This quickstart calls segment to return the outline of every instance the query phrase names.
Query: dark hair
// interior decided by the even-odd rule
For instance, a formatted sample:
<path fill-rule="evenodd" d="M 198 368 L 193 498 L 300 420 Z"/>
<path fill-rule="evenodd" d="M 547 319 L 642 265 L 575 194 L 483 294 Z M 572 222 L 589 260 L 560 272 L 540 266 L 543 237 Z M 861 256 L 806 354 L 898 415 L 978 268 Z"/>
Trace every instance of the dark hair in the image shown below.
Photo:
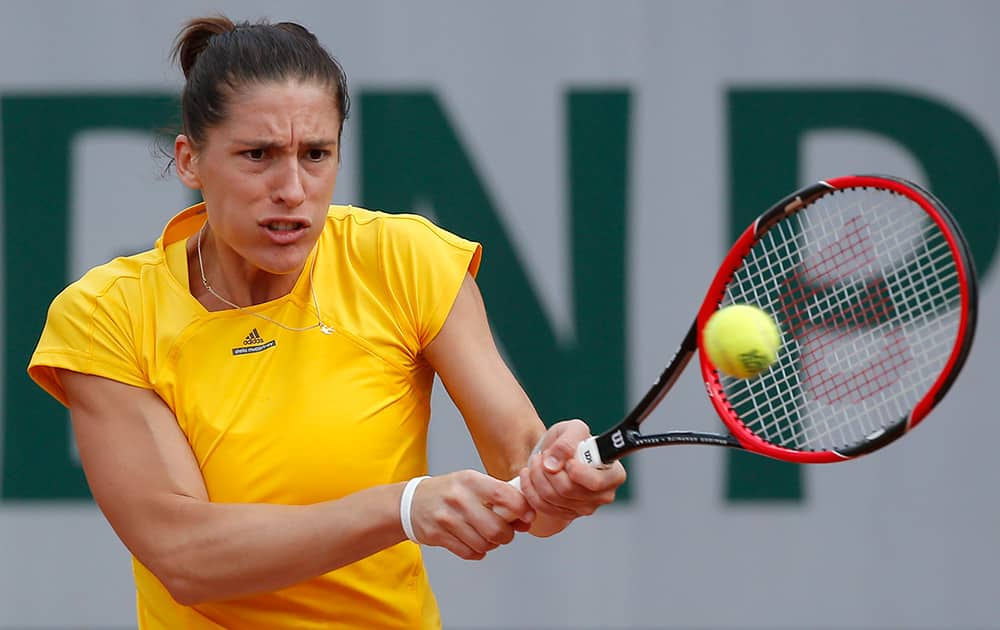
<path fill-rule="evenodd" d="M 345 73 L 336 59 L 320 44 L 315 35 L 300 25 L 291 22 L 271 23 L 266 21 L 235 23 L 222 15 L 191 19 L 177 36 L 171 58 L 179 62 L 186 80 L 181 100 L 182 131 L 196 146 L 204 140 L 207 130 L 225 120 L 230 96 L 250 84 L 294 79 L 316 82 L 331 89 L 340 117 L 340 133 L 348 116 L 350 104 Z"/>

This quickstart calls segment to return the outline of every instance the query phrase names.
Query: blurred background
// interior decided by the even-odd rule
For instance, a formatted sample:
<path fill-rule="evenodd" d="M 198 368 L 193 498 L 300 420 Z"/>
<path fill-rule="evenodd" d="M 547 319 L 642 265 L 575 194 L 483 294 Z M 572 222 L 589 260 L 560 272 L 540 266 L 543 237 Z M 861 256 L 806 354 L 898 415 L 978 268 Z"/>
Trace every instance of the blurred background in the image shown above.
<path fill-rule="evenodd" d="M 0 628 L 134 628 L 134 595 L 128 555 L 88 496 L 64 410 L 27 380 L 25 369 L 52 296 L 94 264 L 151 247 L 167 218 L 194 200 L 169 172 L 157 147 L 170 147 L 182 74 L 167 57 L 184 20 L 209 13 L 300 22 L 312 29 L 347 69 L 353 98 L 336 201 L 399 212 L 416 211 L 485 246 L 481 283 L 497 336 L 509 361 L 547 420 L 584 417 L 597 429 L 610 424 L 640 397 L 682 337 L 725 250 L 753 217 L 789 192 L 816 179 L 870 171 L 908 177 L 928 187 L 951 207 L 970 240 L 981 279 L 977 344 L 949 397 L 912 436 L 875 456 L 840 465 L 802 468 L 711 449 L 685 448 L 641 453 L 630 459 L 630 484 L 618 502 L 548 541 L 523 537 L 474 564 L 430 548 L 425 554 L 447 628 L 960 629 L 1000 628 L 1000 472 L 994 456 L 1000 425 L 990 388 L 995 386 L 1000 288 L 995 271 L 1000 219 L 1000 83 L 998 79 L 1000 4 L 989 1 L 730 1 L 283 2 L 174 0 L 167 2 L 9 0 L 0 4 L 0 227 Z M 439 391 L 431 429 L 431 473 L 480 466 L 458 413 Z M 692 370 L 648 422 L 660 428 L 714 428 L 717 421 Z"/>

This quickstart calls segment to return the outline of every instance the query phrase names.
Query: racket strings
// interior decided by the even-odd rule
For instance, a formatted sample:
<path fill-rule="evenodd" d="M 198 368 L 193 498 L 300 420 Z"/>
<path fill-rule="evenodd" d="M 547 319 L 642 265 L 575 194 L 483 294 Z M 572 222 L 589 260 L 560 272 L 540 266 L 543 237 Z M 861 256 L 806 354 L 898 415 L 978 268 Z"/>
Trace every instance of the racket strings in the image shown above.
<path fill-rule="evenodd" d="M 857 188 L 828 194 L 797 214 L 778 223 L 752 248 L 728 284 L 722 303 L 753 303 L 775 316 L 781 329 L 783 346 L 773 367 L 755 379 L 743 380 L 721 376 L 723 391 L 745 425 L 760 438 L 777 445 L 798 450 L 834 450 L 855 445 L 906 416 L 942 370 L 954 344 L 959 326 L 961 299 L 959 275 L 950 246 L 941 230 L 913 200 L 888 190 Z"/>

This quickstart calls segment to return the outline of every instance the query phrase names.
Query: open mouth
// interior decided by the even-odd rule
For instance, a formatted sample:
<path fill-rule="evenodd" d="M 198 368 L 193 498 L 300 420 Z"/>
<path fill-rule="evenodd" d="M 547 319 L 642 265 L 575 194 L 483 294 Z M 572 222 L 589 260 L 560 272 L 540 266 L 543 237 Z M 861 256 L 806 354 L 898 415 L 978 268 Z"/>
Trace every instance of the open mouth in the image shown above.
<path fill-rule="evenodd" d="M 269 230 L 273 232 L 290 232 L 299 230 L 307 227 L 304 222 L 292 221 L 274 221 L 263 225 Z"/>

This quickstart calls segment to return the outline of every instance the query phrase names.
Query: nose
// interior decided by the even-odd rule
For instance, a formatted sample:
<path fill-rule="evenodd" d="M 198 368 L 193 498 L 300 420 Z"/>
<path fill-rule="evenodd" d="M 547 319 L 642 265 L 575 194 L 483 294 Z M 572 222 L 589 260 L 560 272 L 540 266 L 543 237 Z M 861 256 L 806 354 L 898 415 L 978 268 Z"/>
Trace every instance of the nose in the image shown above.
<path fill-rule="evenodd" d="M 303 203 L 306 197 L 301 169 L 298 159 L 292 158 L 285 160 L 281 160 L 276 169 L 275 178 L 272 188 L 272 201 L 285 205 L 290 208 L 294 208 Z"/>

